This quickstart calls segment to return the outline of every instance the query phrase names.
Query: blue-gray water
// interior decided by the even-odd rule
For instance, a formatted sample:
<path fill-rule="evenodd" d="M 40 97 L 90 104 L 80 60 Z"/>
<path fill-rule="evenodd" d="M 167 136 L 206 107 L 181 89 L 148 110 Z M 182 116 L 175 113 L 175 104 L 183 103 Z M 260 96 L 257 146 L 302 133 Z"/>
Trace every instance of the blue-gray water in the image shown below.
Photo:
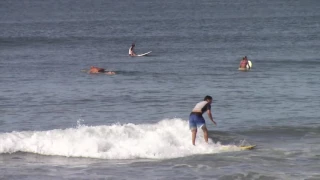
<path fill-rule="evenodd" d="M 219 179 L 223 180 L 232 179 L 320 179 L 320 127 L 319 123 L 320 87 L 320 0 L 291 0 L 249 1 L 223 0 L 179 1 L 175 0 L 153 1 L 140 0 L 102 1 L 69 0 L 65 1 L 12 0 L 0 1 L 0 179 Z M 204 144 L 200 131 L 196 147 L 192 147 L 187 121 L 190 109 L 206 95 L 213 96 L 213 116 L 219 126 L 214 126 L 205 115 L 211 138 L 209 145 Z M 115 71 L 117 75 L 90 75 L 82 71 L 93 65 Z M 248 72 L 241 72 L 237 70 L 241 57 L 247 55 L 253 63 L 253 69 Z M 128 49 L 132 42 L 136 42 L 136 52 L 141 53 L 152 51 L 150 57 L 128 58 Z M 257 144 L 257 149 L 250 151 L 240 151 L 232 146 L 243 143 Z"/>

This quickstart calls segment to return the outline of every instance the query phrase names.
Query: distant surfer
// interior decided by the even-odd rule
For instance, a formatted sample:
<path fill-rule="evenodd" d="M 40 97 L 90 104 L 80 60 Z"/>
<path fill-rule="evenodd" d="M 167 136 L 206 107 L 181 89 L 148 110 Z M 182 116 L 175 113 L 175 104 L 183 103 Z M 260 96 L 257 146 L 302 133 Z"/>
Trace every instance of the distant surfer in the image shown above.
<path fill-rule="evenodd" d="M 136 56 L 135 52 L 134 51 L 135 44 L 133 42 L 131 46 L 129 49 L 129 56 Z"/>
<path fill-rule="evenodd" d="M 201 128 L 203 130 L 204 134 L 204 138 L 205 142 L 208 142 L 208 129 L 207 131 L 205 120 L 202 115 L 205 112 L 207 112 L 208 116 L 212 122 L 216 125 L 216 122 L 213 120 L 211 110 L 212 97 L 210 96 L 206 96 L 203 101 L 200 102 L 196 104 L 191 113 L 189 117 L 189 126 L 192 133 L 192 144 L 195 145 L 195 141 L 197 132 L 197 128 Z"/>
<path fill-rule="evenodd" d="M 245 58 L 244 56 L 240 62 L 240 64 L 239 68 L 243 68 L 246 69 L 248 64 L 248 60 L 246 55 Z M 248 66 L 249 68 L 250 70 L 250 66 Z"/>
<path fill-rule="evenodd" d="M 94 67 L 96 66 L 91 66 L 89 71 L 88 72 L 89 74 L 93 74 L 102 73 L 109 75 L 114 75 L 115 73 L 116 72 L 110 71 L 105 71 L 105 69 L 104 68 Z"/>

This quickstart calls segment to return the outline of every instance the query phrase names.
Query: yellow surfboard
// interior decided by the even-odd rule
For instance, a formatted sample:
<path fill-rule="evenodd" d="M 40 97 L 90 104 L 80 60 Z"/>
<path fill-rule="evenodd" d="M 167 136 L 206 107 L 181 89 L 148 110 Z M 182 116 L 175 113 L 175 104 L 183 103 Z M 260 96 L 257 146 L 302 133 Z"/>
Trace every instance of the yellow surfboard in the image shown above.
<path fill-rule="evenodd" d="M 250 145 L 248 146 L 239 146 L 241 150 L 251 150 L 255 148 L 257 146 L 255 145 Z"/>

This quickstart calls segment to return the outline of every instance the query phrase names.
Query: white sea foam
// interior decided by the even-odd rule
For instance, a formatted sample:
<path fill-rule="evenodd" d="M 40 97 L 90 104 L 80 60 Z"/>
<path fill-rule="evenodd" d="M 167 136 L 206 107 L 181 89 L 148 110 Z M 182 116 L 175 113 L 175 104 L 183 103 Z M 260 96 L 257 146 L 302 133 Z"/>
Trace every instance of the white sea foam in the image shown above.
<path fill-rule="evenodd" d="M 50 130 L 48 131 L 29 131 L 5 133 L 0 134 L 0 153 L 12 153 L 20 151 L 40 154 L 45 155 L 55 155 L 71 157 L 83 157 L 109 159 L 123 159 L 146 158 L 160 159 L 165 158 L 174 158 L 188 156 L 198 154 L 206 154 L 240 150 L 233 145 L 222 145 L 219 143 L 215 143 L 210 139 L 207 145 L 203 139 L 203 133 L 199 131 L 195 147 L 191 143 L 191 134 L 188 128 L 188 122 L 181 119 L 166 119 L 154 124 L 118 124 L 107 126 L 91 126 L 80 125 L 76 128 Z"/>

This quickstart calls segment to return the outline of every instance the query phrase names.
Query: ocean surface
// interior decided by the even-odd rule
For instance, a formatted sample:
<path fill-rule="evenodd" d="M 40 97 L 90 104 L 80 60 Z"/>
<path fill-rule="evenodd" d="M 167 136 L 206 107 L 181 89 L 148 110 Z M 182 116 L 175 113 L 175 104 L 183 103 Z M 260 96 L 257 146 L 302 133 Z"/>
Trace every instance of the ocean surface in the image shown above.
<path fill-rule="evenodd" d="M 164 0 L 160 1 L 150 0 L 93 0 L 2 0 L 0 4 L 0 179 L 11 180 L 60 179 L 130 179 L 135 180 L 172 179 L 195 180 L 199 179 L 238 180 L 250 179 L 269 180 L 283 179 L 288 180 L 320 180 L 320 172 L 320 1 L 316 0 Z M 203 139 L 203 133 L 199 131 L 195 147 L 191 143 L 191 134 L 188 128 L 188 117 L 191 109 L 208 94 L 213 97 L 212 109 L 216 127 L 205 114 L 210 139 L 207 145 Z M 117 72 L 113 76 L 101 74 L 91 75 L 85 72 L 91 65 Z M 253 62 L 253 68 L 246 72 L 238 71 L 239 62 L 244 55 Z M 128 57 L 128 49 L 134 41 L 137 54 L 153 51 L 149 57 Z M 258 145 L 254 150 L 246 151 L 240 150 L 237 145 L 251 144 Z"/>

